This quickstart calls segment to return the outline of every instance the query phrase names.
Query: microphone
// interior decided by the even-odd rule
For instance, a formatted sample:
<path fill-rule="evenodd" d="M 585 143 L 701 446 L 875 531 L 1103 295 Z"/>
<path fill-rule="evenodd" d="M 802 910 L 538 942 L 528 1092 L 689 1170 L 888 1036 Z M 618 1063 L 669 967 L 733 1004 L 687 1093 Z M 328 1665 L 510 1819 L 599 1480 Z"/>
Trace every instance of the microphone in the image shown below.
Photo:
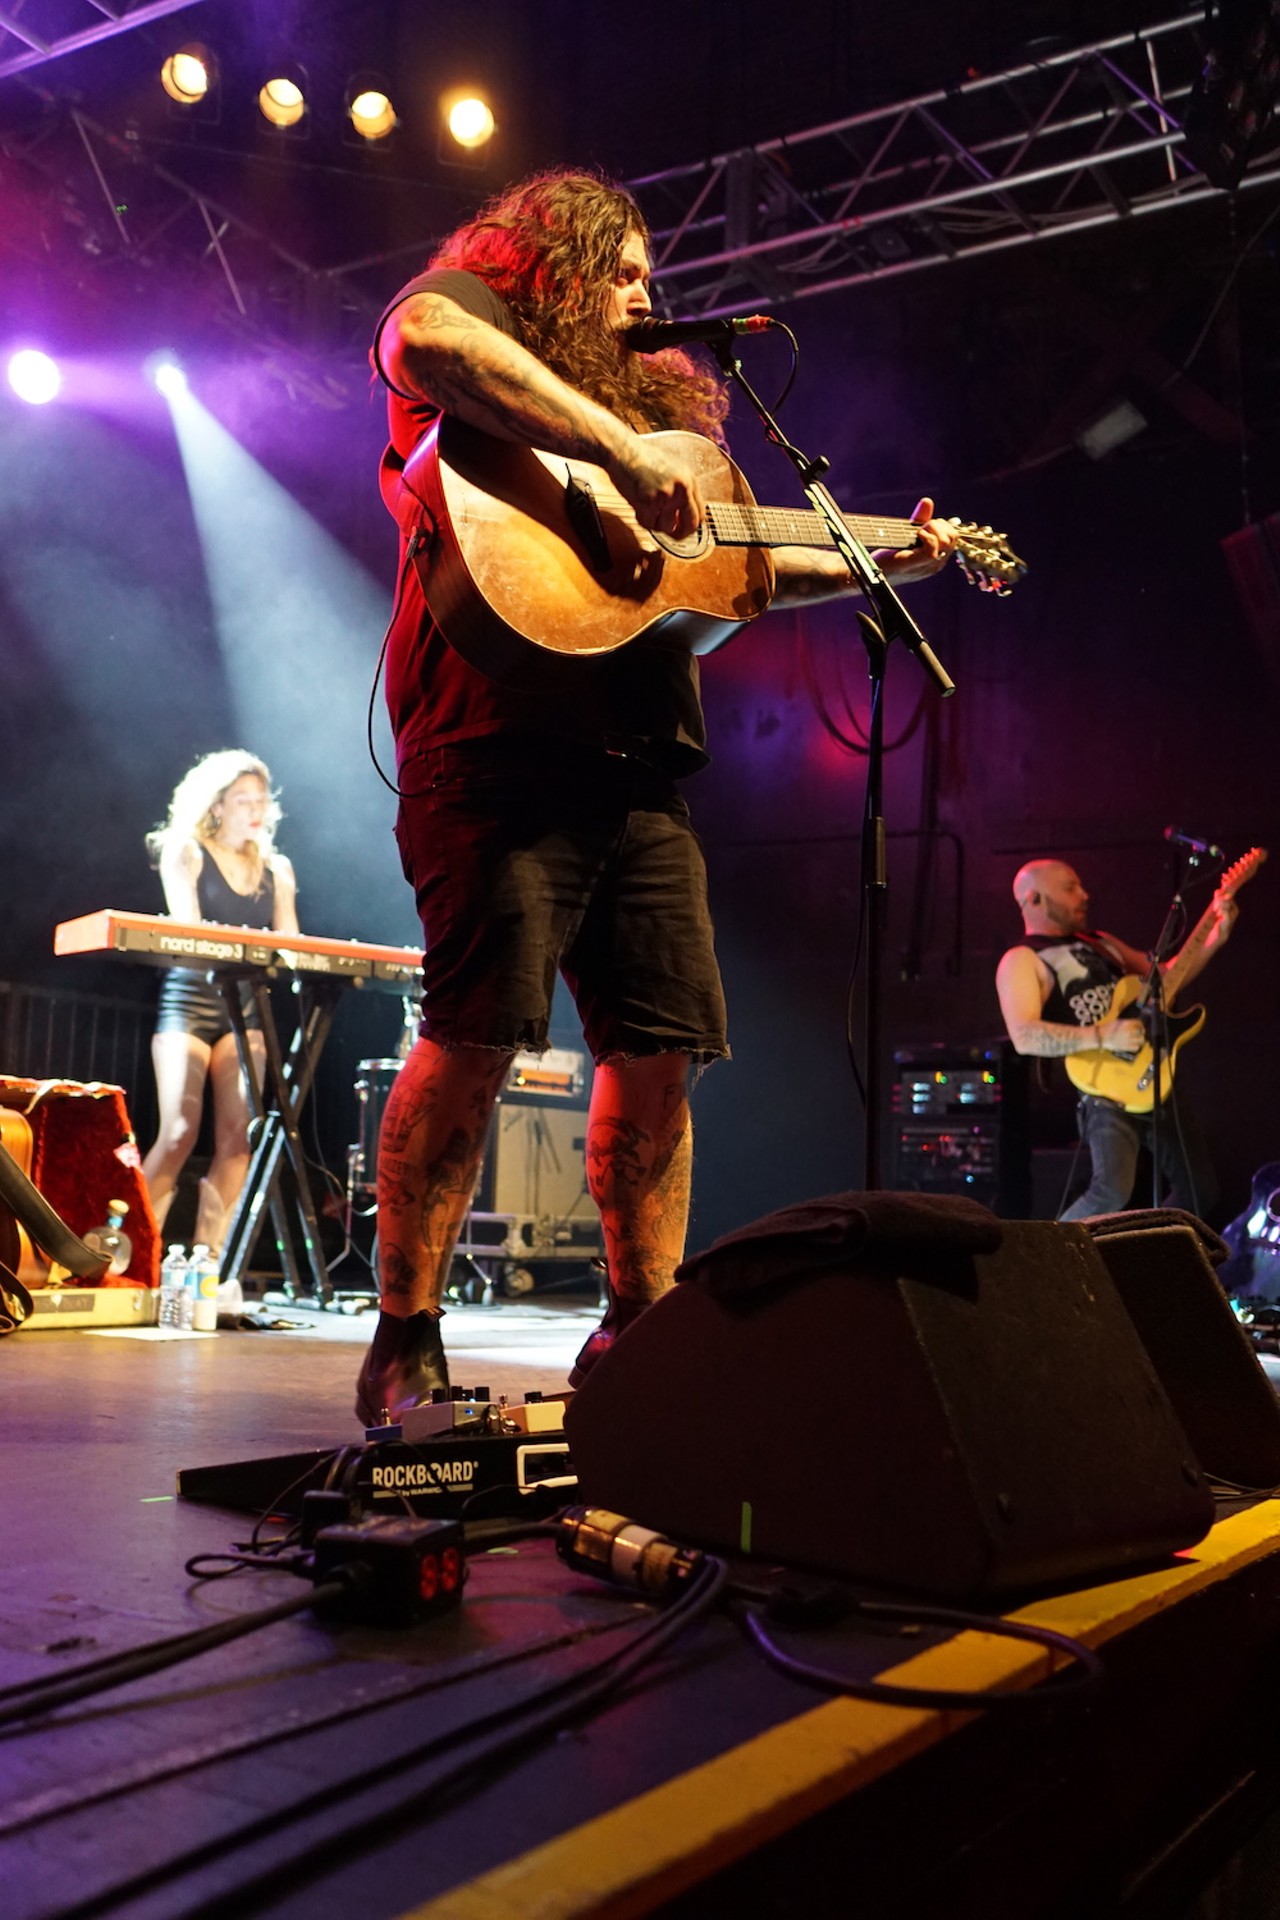
<path fill-rule="evenodd" d="M 1223 850 L 1206 839 L 1189 834 L 1174 826 L 1167 826 L 1164 831 L 1164 837 L 1167 842 L 1184 847 L 1194 854 L 1220 862 L 1224 861 L 1226 856 Z"/>
<path fill-rule="evenodd" d="M 624 330 L 621 336 L 627 347 L 633 352 L 650 353 L 690 343 L 720 341 L 773 328 L 778 324 L 772 317 L 758 314 L 695 320 L 669 321 L 647 318 Z"/>

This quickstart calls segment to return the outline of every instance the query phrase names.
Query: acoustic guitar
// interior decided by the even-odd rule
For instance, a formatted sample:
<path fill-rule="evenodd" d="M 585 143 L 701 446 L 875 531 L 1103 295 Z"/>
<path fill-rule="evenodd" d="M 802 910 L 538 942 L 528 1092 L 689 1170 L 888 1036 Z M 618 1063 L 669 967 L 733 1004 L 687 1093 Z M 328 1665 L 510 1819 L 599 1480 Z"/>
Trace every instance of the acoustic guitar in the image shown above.
<path fill-rule="evenodd" d="M 1166 1012 L 1167 1039 L 1161 1050 L 1160 1082 L 1162 1100 L 1171 1089 L 1179 1050 L 1202 1029 L 1207 1014 L 1201 1005 L 1175 1015 L 1169 1010 L 1193 960 L 1197 957 L 1217 922 L 1216 904 L 1230 898 L 1255 875 L 1268 856 L 1265 848 L 1254 847 L 1221 876 L 1213 904 L 1205 912 L 1163 976 L 1163 996 Z M 1155 1104 L 1155 1052 L 1149 1040 L 1133 1055 L 1096 1048 L 1064 1057 L 1069 1078 L 1079 1091 L 1116 1101 L 1132 1114 L 1151 1113 Z M 1119 1018 L 1141 1018 L 1149 1004 L 1140 975 L 1125 975 L 1114 987 L 1108 1011 L 1100 1023 Z"/>
<path fill-rule="evenodd" d="M 740 469 L 714 442 L 692 432 L 653 435 L 681 451 L 697 475 L 707 513 L 697 533 L 680 540 L 643 529 L 603 468 L 495 439 L 443 415 L 415 449 L 404 470 L 401 519 L 432 616 L 458 654 L 492 679 L 518 680 L 541 655 L 600 656 L 637 639 L 706 654 L 769 607 L 775 584 L 771 546 L 834 547 L 834 541 L 820 516 L 808 510 L 758 507 Z M 972 584 L 1004 594 L 1027 570 L 1002 534 L 970 524 L 960 527 L 956 557 Z M 910 520 L 846 515 L 847 524 L 867 548 L 910 549 L 920 531 Z"/>

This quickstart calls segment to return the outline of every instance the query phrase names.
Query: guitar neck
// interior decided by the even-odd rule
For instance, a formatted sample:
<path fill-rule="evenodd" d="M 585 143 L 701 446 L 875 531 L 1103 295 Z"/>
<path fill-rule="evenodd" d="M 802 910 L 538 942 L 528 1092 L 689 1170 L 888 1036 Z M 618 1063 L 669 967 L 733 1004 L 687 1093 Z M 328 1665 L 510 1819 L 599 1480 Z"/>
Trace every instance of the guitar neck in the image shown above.
<path fill-rule="evenodd" d="M 717 543 L 724 545 L 834 547 L 835 540 L 821 515 L 808 509 L 771 508 L 715 502 L 707 506 L 707 517 Z M 844 515 L 844 522 L 854 536 L 869 548 L 889 548 L 896 551 L 913 547 L 920 531 L 913 521 L 864 515 Z"/>
<path fill-rule="evenodd" d="M 1253 877 L 1267 857 L 1266 849 L 1254 848 L 1239 860 L 1222 876 L 1212 901 L 1200 918 L 1165 974 L 1164 993 L 1166 1004 L 1171 1004 L 1192 963 L 1198 956 L 1217 924 L 1219 903 L 1233 898 L 1238 889 Z"/>

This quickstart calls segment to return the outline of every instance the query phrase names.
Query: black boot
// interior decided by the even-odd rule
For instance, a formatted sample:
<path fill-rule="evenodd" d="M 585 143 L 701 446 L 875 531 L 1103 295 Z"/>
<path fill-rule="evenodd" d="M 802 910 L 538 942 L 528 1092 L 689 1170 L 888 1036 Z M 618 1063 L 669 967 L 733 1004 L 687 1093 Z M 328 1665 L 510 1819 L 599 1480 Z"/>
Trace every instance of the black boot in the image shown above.
<path fill-rule="evenodd" d="M 402 1411 L 429 1402 L 433 1388 L 449 1389 L 448 1369 L 441 1336 L 440 1317 L 425 1310 L 404 1318 L 382 1310 L 372 1342 L 361 1367 L 357 1383 L 356 1416 L 366 1428 L 393 1422 Z"/>
<path fill-rule="evenodd" d="M 610 1282 L 607 1309 L 600 1324 L 588 1338 L 579 1352 L 567 1380 L 571 1388 L 578 1388 L 592 1368 L 620 1335 L 653 1303 L 648 1299 L 617 1295 Z"/>

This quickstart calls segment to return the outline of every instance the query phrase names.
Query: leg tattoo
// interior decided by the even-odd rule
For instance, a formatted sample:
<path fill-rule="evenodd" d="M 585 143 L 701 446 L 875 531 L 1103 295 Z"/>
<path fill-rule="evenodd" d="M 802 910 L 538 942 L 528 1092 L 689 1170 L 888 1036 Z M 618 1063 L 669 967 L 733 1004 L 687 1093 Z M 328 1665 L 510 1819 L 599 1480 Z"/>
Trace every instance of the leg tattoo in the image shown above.
<path fill-rule="evenodd" d="M 587 1165 L 589 1187 L 601 1214 L 611 1287 L 619 1297 L 650 1300 L 668 1289 L 683 1254 L 688 1217 L 692 1156 L 692 1131 L 687 1099 L 688 1059 L 681 1055 L 665 1055 L 603 1065 L 597 1069 L 588 1134 Z"/>
<path fill-rule="evenodd" d="M 428 1039 L 417 1041 L 389 1096 L 380 1135 L 378 1170 L 379 1263 L 383 1308 L 401 1315 L 427 1310 L 438 1314 L 455 1242 L 466 1214 L 482 1160 L 490 1113 L 510 1062 L 510 1054 L 489 1049 L 461 1048 L 447 1051 Z"/>

